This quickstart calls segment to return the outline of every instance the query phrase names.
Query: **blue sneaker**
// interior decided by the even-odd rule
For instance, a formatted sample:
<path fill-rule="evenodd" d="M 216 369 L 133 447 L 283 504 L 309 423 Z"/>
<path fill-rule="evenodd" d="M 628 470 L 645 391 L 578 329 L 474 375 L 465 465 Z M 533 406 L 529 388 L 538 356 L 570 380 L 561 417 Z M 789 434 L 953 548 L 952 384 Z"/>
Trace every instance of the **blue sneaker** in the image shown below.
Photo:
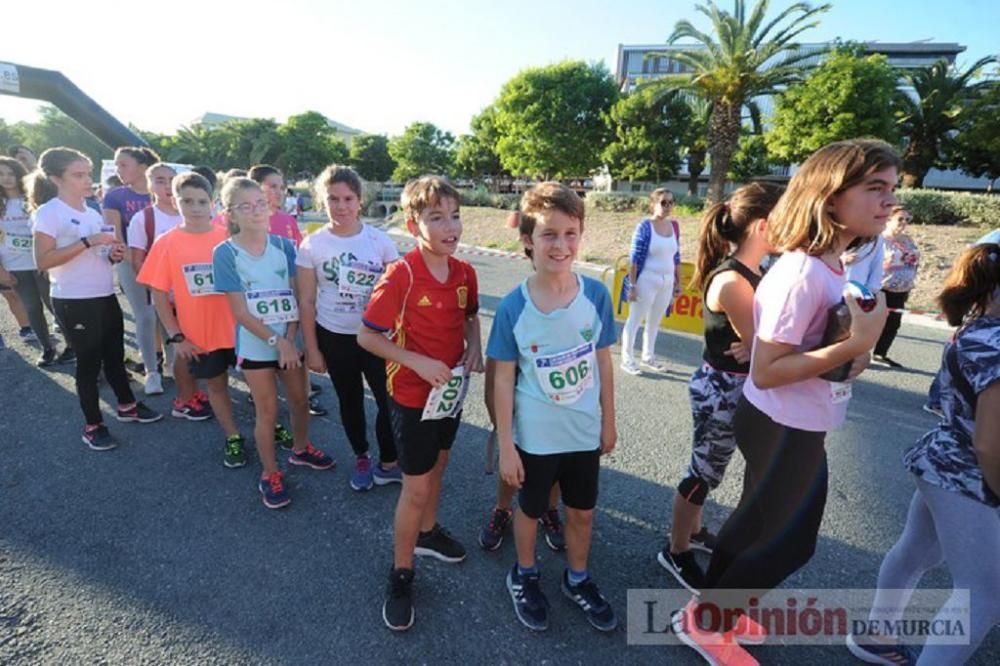
<path fill-rule="evenodd" d="M 545 631 L 548 627 L 548 601 L 540 587 L 540 573 L 522 575 L 518 570 L 518 565 L 515 563 L 506 578 L 506 585 L 512 601 L 517 618 L 525 626 L 534 631 Z"/>
<path fill-rule="evenodd" d="M 292 464 L 306 466 L 316 470 L 327 470 L 332 468 L 336 465 L 332 458 L 319 449 L 315 448 L 310 442 L 303 451 L 297 452 L 293 450 L 287 461 Z"/>
<path fill-rule="evenodd" d="M 368 455 L 357 456 L 355 468 L 351 475 L 350 484 L 351 488 L 356 491 L 366 491 L 371 489 L 374 485 L 373 480 L 372 461 Z"/>
<path fill-rule="evenodd" d="M 373 476 L 375 485 L 383 486 L 393 483 L 402 484 L 402 471 L 398 465 L 388 469 L 384 468 L 380 462 L 373 467 Z"/>
<path fill-rule="evenodd" d="M 617 626 L 617 620 L 613 610 L 596 585 L 589 577 L 577 586 L 570 583 L 568 576 L 568 570 L 564 570 L 561 587 L 565 596 L 572 601 L 582 610 L 588 621 L 594 628 L 606 632 L 614 630 Z"/>
<path fill-rule="evenodd" d="M 258 488 L 265 506 L 270 509 L 277 509 L 288 505 L 291 501 L 287 491 L 284 486 L 283 481 L 283 476 L 281 472 L 275 472 L 264 478 L 259 479 Z"/>

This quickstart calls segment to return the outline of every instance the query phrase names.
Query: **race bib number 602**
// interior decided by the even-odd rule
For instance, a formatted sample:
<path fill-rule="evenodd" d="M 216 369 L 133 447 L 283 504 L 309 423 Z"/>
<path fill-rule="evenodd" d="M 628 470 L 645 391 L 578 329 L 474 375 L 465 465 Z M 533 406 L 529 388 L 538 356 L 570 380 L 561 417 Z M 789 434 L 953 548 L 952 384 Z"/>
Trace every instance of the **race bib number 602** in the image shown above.
<path fill-rule="evenodd" d="M 452 377 L 446 384 L 431 391 L 428 397 L 422 416 L 421 421 L 445 419 L 456 417 L 461 411 L 469 388 L 469 379 L 463 366 L 452 369 Z"/>

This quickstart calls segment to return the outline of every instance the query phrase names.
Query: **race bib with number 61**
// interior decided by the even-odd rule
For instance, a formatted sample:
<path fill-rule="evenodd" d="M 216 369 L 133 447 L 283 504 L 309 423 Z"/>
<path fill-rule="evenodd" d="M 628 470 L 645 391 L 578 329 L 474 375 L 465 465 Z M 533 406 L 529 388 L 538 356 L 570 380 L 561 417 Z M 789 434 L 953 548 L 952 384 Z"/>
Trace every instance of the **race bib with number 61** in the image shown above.
<path fill-rule="evenodd" d="M 188 291 L 193 296 L 198 296 L 213 295 L 217 293 L 214 290 L 214 280 L 213 265 L 209 263 L 185 264 L 182 269 Z"/>
<path fill-rule="evenodd" d="M 594 384 L 593 374 L 594 370 L 595 354 L 594 343 L 587 343 L 563 353 L 535 358 L 534 363 L 536 376 L 545 395 L 556 404 L 567 405 L 576 402 L 584 392 Z"/>
<path fill-rule="evenodd" d="M 249 291 L 245 294 L 248 308 L 252 315 L 267 325 L 277 324 L 298 321 L 299 315 L 296 300 L 292 289 L 271 289 L 273 290 Z"/>
<path fill-rule="evenodd" d="M 452 368 L 452 377 L 446 384 L 431 391 L 428 397 L 422 416 L 422 421 L 456 417 L 461 411 L 468 391 L 469 379 L 463 366 Z"/>

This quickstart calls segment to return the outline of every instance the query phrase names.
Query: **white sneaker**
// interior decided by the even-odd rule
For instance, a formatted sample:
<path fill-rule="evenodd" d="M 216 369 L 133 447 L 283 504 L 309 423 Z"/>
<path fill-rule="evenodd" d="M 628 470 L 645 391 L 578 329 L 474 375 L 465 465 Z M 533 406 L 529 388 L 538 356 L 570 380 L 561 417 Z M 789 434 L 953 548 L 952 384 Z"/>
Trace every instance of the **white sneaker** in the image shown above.
<path fill-rule="evenodd" d="M 641 370 L 635 361 L 623 360 L 620 366 L 621 370 L 626 373 L 633 376 L 638 376 L 642 374 Z"/>
<path fill-rule="evenodd" d="M 147 396 L 163 394 L 164 390 L 162 384 L 162 379 L 160 374 L 155 372 L 150 372 L 145 375 L 144 391 Z"/>
<path fill-rule="evenodd" d="M 661 373 L 665 373 L 667 370 L 667 366 L 659 362 L 655 358 L 648 360 L 643 359 L 639 362 L 642 367 L 654 372 Z"/>

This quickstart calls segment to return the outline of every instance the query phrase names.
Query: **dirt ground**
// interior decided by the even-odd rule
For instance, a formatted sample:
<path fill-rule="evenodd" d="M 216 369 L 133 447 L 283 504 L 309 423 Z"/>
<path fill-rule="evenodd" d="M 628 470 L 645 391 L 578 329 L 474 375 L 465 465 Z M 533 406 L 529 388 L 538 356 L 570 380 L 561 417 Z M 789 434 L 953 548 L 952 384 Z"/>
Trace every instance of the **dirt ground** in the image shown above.
<path fill-rule="evenodd" d="M 917 310 L 938 311 L 933 300 L 956 256 L 971 242 L 987 231 L 976 228 L 914 225 L 910 227 L 910 233 L 920 248 L 922 255 L 916 284 L 908 303 L 909 308 Z M 580 260 L 611 265 L 616 258 L 628 252 L 632 233 L 641 216 L 634 213 L 612 213 L 588 210 L 583 243 Z M 463 242 L 473 245 L 519 252 L 521 248 L 515 232 L 505 225 L 509 212 L 492 208 L 462 207 Z M 686 260 L 695 257 L 698 219 L 694 217 L 680 217 L 682 256 Z"/>

